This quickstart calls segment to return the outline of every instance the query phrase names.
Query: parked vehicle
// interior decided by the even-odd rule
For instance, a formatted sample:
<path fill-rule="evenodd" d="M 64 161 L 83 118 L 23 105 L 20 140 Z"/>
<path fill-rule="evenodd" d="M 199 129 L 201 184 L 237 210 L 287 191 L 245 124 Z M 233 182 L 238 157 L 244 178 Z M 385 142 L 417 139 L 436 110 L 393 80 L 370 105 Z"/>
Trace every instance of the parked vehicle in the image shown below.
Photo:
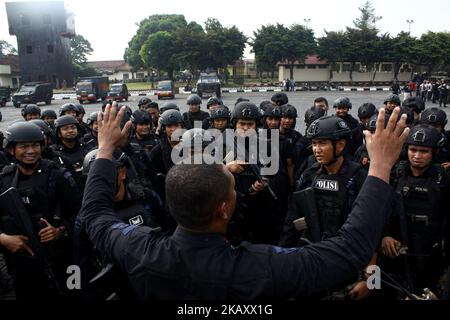
<path fill-rule="evenodd" d="M 174 99 L 175 97 L 175 87 L 173 81 L 169 80 L 165 80 L 167 81 L 160 81 L 156 90 L 156 94 L 159 100 L 163 98 L 169 98 Z"/>
<path fill-rule="evenodd" d="M 109 89 L 109 81 L 108 77 L 86 77 L 81 79 L 76 85 L 76 91 L 77 99 L 81 105 L 84 101 L 97 102 L 100 98 L 103 102 L 107 97 Z"/>
<path fill-rule="evenodd" d="M 30 82 L 22 85 L 17 93 L 12 95 L 12 99 L 14 107 L 19 108 L 21 104 L 36 104 L 40 102 L 45 102 L 46 106 L 50 104 L 53 96 L 53 88 L 51 83 L 35 82 Z"/>
<path fill-rule="evenodd" d="M 7 102 L 11 101 L 11 89 L 8 87 L 0 87 L 0 107 L 4 107 L 5 106 Z"/>
<path fill-rule="evenodd" d="M 197 82 L 197 94 L 202 98 L 205 93 L 208 94 L 215 94 L 219 99 L 221 96 L 221 85 L 220 80 L 218 77 L 216 73 L 201 73 L 199 78 Z"/>
<path fill-rule="evenodd" d="M 122 100 L 128 101 L 128 98 L 130 95 L 128 91 L 127 85 L 124 83 L 118 83 L 116 84 L 112 84 L 112 85 L 107 95 L 107 99 L 109 100 L 118 101 L 124 101 Z"/>

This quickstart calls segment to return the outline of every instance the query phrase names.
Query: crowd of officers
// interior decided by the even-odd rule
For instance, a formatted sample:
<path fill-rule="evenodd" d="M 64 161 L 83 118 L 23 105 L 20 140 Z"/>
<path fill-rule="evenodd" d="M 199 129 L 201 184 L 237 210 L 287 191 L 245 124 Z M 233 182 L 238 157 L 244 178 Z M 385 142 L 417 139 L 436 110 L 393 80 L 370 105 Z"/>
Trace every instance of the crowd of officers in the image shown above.
<path fill-rule="evenodd" d="M 227 237 L 232 244 L 237 246 L 244 241 L 288 247 L 304 246 L 334 236 L 344 223 L 366 178 L 370 159 L 364 144 L 363 130 L 375 131 L 377 107 L 369 102 L 359 106 L 357 120 L 348 112 L 353 107 L 349 98 L 343 97 L 334 101 L 331 112 L 327 99 L 319 97 L 304 115 L 306 130 L 303 134 L 295 130 L 299 117 L 296 107 L 288 103 L 288 97 L 282 92 L 273 95 L 270 101 L 264 101 L 258 106 L 244 98 L 239 98 L 232 111 L 219 99 L 212 96 L 207 102 L 207 112 L 201 109 L 202 99 L 194 93 L 186 99 L 190 110 L 182 114 L 175 103 L 168 102 L 161 106 L 146 97 L 140 98 L 138 110 L 127 109 L 123 123 L 131 119 L 133 126 L 129 138 L 114 155 L 118 170 L 114 210 L 125 223 L 158 227 L 169 236 L 175 230 L 176 224 L 165 204 L 164 178 L 174 164 L 171 156 L 174 148 L 179 148 L 180 141 L 171 139 L 176 129 L 190 129 L 181 140 L 191 141 L 199 134 L 203 144 L 210 128 L 223 132 L 233 128 L 239 135 L 252 131 L 262 143 L 273 144 L 270 135 L 258 137 L 261 129 L 280 130 L 275 150 L 279 153 L 279 171 L 272 176 L 261 176 L 257 171 L 268 164 L 257 158 L 256 165 L 248 165 L 248 158 L 223 160 L 229 170 L 234 175 L 238 197 L 236 211 L 229 225 Z M 122 292 L 121 298 L 127 298 L 126 278 L 118 272 L 110 272 L 111 262 L 93 247 L 77 217 L 89 168 L 96 156 L 98 144 L 97 112 L 90 114 L 84 123 L 85 110 L 81 104 L 66 103 L 57 114 L 52 110 L 42 110 L 34 104 L 26 105 L 21 112 L 24 120 L 13 123 L 3 134 L 2 150 L 0 154 L 0 193 L 12 187 L 17 189 L 30 216 L 45 253 L 45 262 L 33 252 L 26 235 L 14 224 L 10 208 L 0 208 L 0 251 L 4 256 L 17 299 L 33 299 L 45 297 L 67 297 L 83 299 L 105 298 L 105 287 L 121 286 L 113 289 Z M 391 183 L 396 192 L 389 223 L 370 264 L 379 266 L 404 288 L 418 295 L 425 287 L 439 293 L 439 283 L 449 264 L 449 201 L 450 133 L 444 129 L 447 123 L 446 113 L 436 107 L 426 108 L 421 97 L 409 97 L 402 103 L 397 95 L 391 94 L 385 99 L 386 121 L 395 107 L 400 106 L 402 114 L 406 114 L 411 131 L 403 152 L 391 174 Z M 381 291 L 371 292 L 365 284 L 365 271 L 361 270 L 346 282 L 317 295 L 318 299 L 333 297 L 361 299 L 396 299 L 405 295 L 385 285 Z M 82 269 L 82 290 L 69 290 L 66 285 L 68 265 L 77 265 Z M 0 292 L 10 290 L 3 274 L 0 283 Z M 226 154 L 231 151 L 237 154 L 233 143 L 223 146 Z M 201 121 L 203 130 L 194 127 L 196 121 Z M 89 282 L 95 277 L 102 279 L 96 282 Z"/>

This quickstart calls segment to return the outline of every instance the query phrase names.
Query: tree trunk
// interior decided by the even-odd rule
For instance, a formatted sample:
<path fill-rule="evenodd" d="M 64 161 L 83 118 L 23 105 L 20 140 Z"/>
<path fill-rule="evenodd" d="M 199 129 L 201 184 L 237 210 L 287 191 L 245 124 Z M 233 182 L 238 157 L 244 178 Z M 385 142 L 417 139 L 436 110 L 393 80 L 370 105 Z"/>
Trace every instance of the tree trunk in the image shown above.
<path fill-rule="evenodd" d="M 290 74 L 290 79 L 293 79 L 293 73 L 294 65 L 292 62 L 289 66 Z"/>
<path fill-rule="evenodd" d="M 401 64 L 397 62 L 394 62 L 394 80 L 398 81 L 398 75 L 400 70 Z"/>
<path fill-rule="evenodd" d="M 356 63 L 354 62 L 351 63 L 349 78 L 350 78 L 350 82 L 353 82 L 353 74 L 354 68 Z"/>
<path fill-rule="evenodd" d="M 379 64 L 377 63 L 375 63 L 374 68 L 374 70 L 371 83 L 373 84 L 374 83 L 377 72 L 377 71 Z"/>

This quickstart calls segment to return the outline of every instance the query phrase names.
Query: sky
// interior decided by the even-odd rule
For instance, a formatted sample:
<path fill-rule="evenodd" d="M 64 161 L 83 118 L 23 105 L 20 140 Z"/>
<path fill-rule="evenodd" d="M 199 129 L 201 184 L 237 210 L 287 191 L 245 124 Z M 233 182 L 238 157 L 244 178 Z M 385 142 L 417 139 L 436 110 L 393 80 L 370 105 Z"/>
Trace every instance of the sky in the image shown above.
<path fill-rule="evenodd" d="M 254 31 L 263 25 L 279 23 L 289 26 L 295 23 L 306 25 L 314 30 L 316 38 L 322 36 L 325 30 L 331 31 L 344 30 L 346 26 L 352 26 L 352 21 L 361 15 L 358 8 L 364 4 L 365 0 L 350 1 L 346 0 L 331 0 L 309 1 L 299 0 L 283 1 L 251 0 L 229 0 L 223 1 L 207 0 L 64 0 L 66 9 L 74 13 L 76 33 L 80 34 L 90 41 L 94 52 L 87 59 L 91 61 L 106 60 L 122 60 L 126 46 L 138 29 L 136 24 L 148 16 L 155 14 L 183 14 L 188 22 L 195 21 L 203 26 L 208 17 L 216 18 L 225 26 L 229 27 L 234 25 L 242 31 L 246 36 L 251 37 Z M 371 0 L 377 16 L 383 16 L 377 25 L 381 32 L 395 35 L 402 31 L 408 31 L 409 27 L 407 20 L 414 20 L 410 25 L 412 35 L 418 37 L 428 31 L 450 31 L 450 1 L 436 0 Z M 5 4 L 10 1 L 0 0 L 0 38 L 17 47 L 16 38 L 9 35 Z M 248 47 L 244 53 L 244 57 L 252 58 Z"/>

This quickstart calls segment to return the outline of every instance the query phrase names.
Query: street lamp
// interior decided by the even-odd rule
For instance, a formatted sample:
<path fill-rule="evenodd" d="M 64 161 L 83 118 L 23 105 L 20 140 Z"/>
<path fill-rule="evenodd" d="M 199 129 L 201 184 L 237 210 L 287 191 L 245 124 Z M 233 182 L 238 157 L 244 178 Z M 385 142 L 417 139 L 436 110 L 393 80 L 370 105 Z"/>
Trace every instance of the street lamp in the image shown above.
<path fill-rule="evenodd" d="M 411 34 L 411 24 L 414 23 L 414 20 L 411 19 L 407 19 L 406 21 L 409 25 L 409 34 Z"/>
<path fill-rule="evenodd" d="M 308 23 L 312 20 L 310 18 L 307 18 L 303 19 L 306 24 L 306 29 L 308 29 Z"/>

